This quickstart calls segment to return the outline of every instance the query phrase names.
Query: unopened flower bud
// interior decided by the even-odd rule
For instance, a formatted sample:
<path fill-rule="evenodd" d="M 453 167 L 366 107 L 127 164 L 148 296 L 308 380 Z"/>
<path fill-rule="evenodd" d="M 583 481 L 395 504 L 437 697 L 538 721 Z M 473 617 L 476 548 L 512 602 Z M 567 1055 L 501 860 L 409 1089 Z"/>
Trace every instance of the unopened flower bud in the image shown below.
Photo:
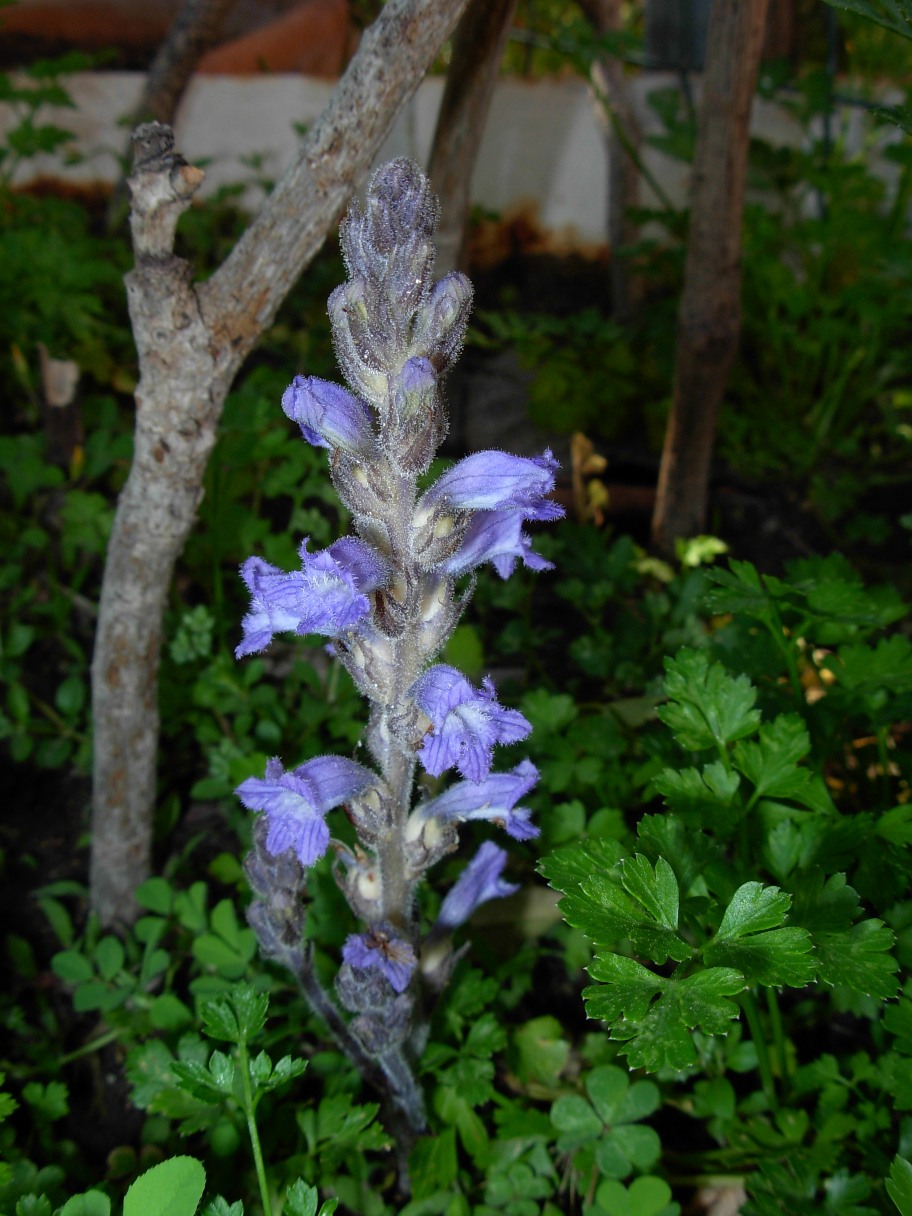
<path fill-rule="evenodd" d="M 372 245 L 379 251 L 386 252 L 409 241 L 416 233 L 426 238 L 431 237 L 437 224 L 439 205 L 431 190 L 429 181 L 414 162 L 406 158 L 397 158 L 383 166 L 373 175 L 367 191 L 367 214 Z"/>
<path fill-rule="evenodd" d="M 282 407 L 286 415 L 298 423 L 305 439 L 313 446 L 340 449 L 352 453 L 367 453 L 373 448 L 375 440 L 370 411 L 366 403 L 342 387 L 319 378 L 296 376 L 282 398 Z"/>
<path fill-rule="evenodd" d="M 427 356 L 438 371 L 442 371 L 454 361 L 462 347 L 471 306 L 473 293 L 471 283 L 461 272 L 451 272 L 436 284 L 418 313 L 415 321 L 412 346 L 414 350 Z"/>
<path fill-rule="evenodd" d="M 397 416 L 401 420 L 416 415 L 425 416 L 434 410 L 437 400 L 437 375 L 429 359 L 419 356 L 406 361 L 394 385 L 394 398 Z"/>
<path fill-rule="evenodd" d="M 430 360 L 421 356 L 408 359 L 391 385 L 392 411 L 383 434 L 384 451 L 395 468 L 406 475 L 424 471 L 428 468 L 445 433 L 446 421 L 437 384 L 437 375 Z"/>
<path fill-rule="evenodd" d="M 376 332 L 371 323 L 371 312 L 364 282 L 352 279 L 333 291 L 328 300 L 328 309 L 337 357 L 347 380 L 355 391 L 372 403 L 378 406 L 386 400 L 387 380 L 383 360 L 386 342 L 382 335 Z"/>

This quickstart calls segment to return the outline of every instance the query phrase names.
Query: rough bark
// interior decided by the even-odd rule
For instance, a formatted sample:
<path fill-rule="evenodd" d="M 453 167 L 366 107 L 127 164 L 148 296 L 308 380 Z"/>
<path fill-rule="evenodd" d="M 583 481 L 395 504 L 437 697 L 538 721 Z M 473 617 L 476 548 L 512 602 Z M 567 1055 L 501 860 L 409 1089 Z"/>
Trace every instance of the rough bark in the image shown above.
<path fill-rule="evenodd" d="M 626 323 L 636 316 L 643 292 L 642 280 L 626 257 L 619 257 L 617 250 L 635 243 L 639 236 L 639 227 L 630 214 L 639 201 L 642 130 L 633 106 L 624 65 L 616 56 L 602 54 L 592 64 L 590 78 L 595 114 L 607 144 L 608 184 L 608 239 L 612 251 L 611 272 L 612 296 L 615 318 Z M 617 32 L 621 29 L 621 0 L 580 0 L 580 7 L 599 37 Z"/>
<path fill-rule="evenodd" d="M 310 131 L 296 159 L 221 268 L 206 283 L 193 284 L 190 267 L 172 254 L 175 224 L 202 176 L 173 153 L 171 130 L 152 123 L 137 132 L 137 158 L 131 180 L 135 267 L 126 280 L 140 367 L 134 461 L 118 505 L 104 573 L 92 673 L 95 748 L 90 889 L 92 907 L 105 925 L 130 922 L 136 915 L 135 888 L 149 875 L 158 741 L 157 680 L 164 603 L 176 559 L 193 524 L 223 402 L 233 378 L 370 165 L 394 121 L 459 18 L 467 0 L 390 0 L 365 36 L 323 115 Z"/>
<path fill-rule="evenodd" d="M 740 334 L 741 234 L 751 106 L 757 81 L 768 0 L 715 0 L 710 17 L 706 65 L 698 122 L 684 288 L 678 314 L 675 375 L 672 408 L 664 444 L 652 530 L 653 542 L 661 552 L 672 553 L 676 539 L 696 535 L 705 529 L 709 480 L 717 417 Z"/>
<path fill-rule="evenodd" d="M 236 0 L 183 0 L 166 38 L 162 43 L 148 72 L 142 94 L 134 112 L 133 122 L 157 121 L 164 124 L 173 124 L 179 104 L 203 54 L 219 40 L 225 19 Z M 111 195 L 107 218 L 109 229 L 123 221 L 125 208 L 125 183 L 122 177 Z"/>
<path fill-rule="evenodd" d="M 428 173 L 433 188 L 441 201 L 441 214 L 436 236 L 438 274 L 442 275 L 462 266 L 470 201 L 471 179 L 517 0 L 470 0 L 453 38 L 451 59 L 434 138 Z"/>

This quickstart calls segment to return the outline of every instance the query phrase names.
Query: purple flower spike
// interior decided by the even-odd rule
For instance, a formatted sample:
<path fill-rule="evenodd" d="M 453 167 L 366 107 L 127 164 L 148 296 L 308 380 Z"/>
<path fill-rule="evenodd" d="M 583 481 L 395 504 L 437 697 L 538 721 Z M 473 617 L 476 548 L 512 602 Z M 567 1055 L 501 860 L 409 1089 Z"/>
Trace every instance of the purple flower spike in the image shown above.
<path fill-rule="evenodd" d="M 407 988 L 417 960 L 413 946 L 403 939 L 393 936 L 394 930 L 388 925 L 384 923 L 375 926 L 367 933 L 349 936 L 342 947 L 342 959 L 352 967 L 363 970 L 377 969 L 383 974 L 397 993 L 401 993 Z"/>
<path fill-rule="evenodd" d="M 506 580 L 513 572 L 518 558 L 529 568 L 538 571 L 552 569 L 554 565 L 533 551 L 530 537 L 522 530 L 526 517 L 522 509 L 495 511 L 479 511 L 473 515 L 465 536 L 458 550 L 442 564 L 442 570 L 453 575 L 459 575 L 490 561 L 500 576 Z"/>
<path fill-rule="evenodd" d="M 279 758 L 268 760 L 264 779 L 248 778 L 234 791 L 248 809 L 266 814 L 268 823 L 266 850 L 275 857 L 292 849 L 303 867 L 310 866 L 325 853 L 329 840 L 329 831 L 324 818 L 329 811 L 362 791 L 378 779 L 371 771 L 351 760 L 333 756 L 323 756 L 312 759 L 290 772 L 285 772 Z"/>
<path fill-rule="evenodd" d="M 287 573 L 256 557 L 249 558 L 241 568 L 241 575 L 252 597 L 251 609 L 242 622 L 243 638 L 235 653 L 237 658 L 264 650 L 277 632 L 292 631 L 298 634 L 316 633 L 334 637 L 353 627 L 370 613 L 371 605 L 367 594 L 384 583 L 390 571 L 385 559 L 368 545 L 354 537 L 344 537 L 325 550 L 309 554 L 307 537 L 300 547 L 302 571 Z"/>
<path fill-rule="evenodd" d="M 296 376 L 282 397 L 282 407 L 287 416 L 298 423 L 305 439 L 313 446 L 340 449 L 353 453 L 368 451 L 375 443 L 370 410 L 366 403 L 343 387 L 315 377 Z"/>
<path fill-rule="evenodd" d="M 511 743 L 527 737 L 532 726 L 519 711 L 502 708 L 496 700 L 493 683 L 486 677 L 479 691 L 456 668 L 441 664 L 430 668 L 413 684 L 410 694 L 421 710 L 431 719 L 432 729 L 422 742 L 418 755 L 426 771 L 436 777 L 452 766 L 472 782 L 480 782 L 489 775 L 493 745 Z"/>
<path fill-rule="evenodd" d="M 547 501 L 546 496 L 554 489 L 555 473 L 560 466 L 548 449 L 539 457 L 525 458 L 494 450 L 476 452 L 460 461 L 445 473 L 425 495 L 425 501 L 431 504 L 444 499 L 455 508 L 481 510 L 521 509 L 527 519 L 548 520 L 563 516 L 563 510 L 558 504 Z"/>
<path fill-rule="evenodd" d="M 490 841 L 485 841 L 444 899 L 436 924 L 442 929 L 453 929 L 466 922 L 480 905 L 488 900 L 510 896 L 520 889 L 518 885 L 506 882 L 501 878 L 507 859 L 506 852 Z"/>
<path fill-rule="evenodd" d="M 426 817 L 435 817 L 444 821 L 487 820 L 502 828 L 513 838 L 519 840 L 531 839 L 539 835 L 539 829 L 530 822 L 530 810 L 515 804 L 534 787 L 539 773 L 530 761 L 524 760 L 508 773 L 493 773 L 480 783 L 465 781 L 456 784 L 421 808 L 421 814 Z"/>

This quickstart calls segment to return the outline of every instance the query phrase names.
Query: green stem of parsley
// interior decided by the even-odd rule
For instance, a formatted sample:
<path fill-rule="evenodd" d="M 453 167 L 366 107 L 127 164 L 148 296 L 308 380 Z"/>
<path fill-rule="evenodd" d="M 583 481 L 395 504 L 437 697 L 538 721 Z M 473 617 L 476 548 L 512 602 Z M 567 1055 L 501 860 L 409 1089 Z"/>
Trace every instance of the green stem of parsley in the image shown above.
<path fill-rule="evenodd" d="M 249 1054 L 246 1043 L 242 1040 L 238 1045 L 238 1063 L 240 1071 L 243 1094 L 244 1111 L 254 1159 L 264 1216 L 272 1216 L 272 1207 L 269 1189 L 255 1116 L 254 1100 L 251 1082 Z"/>
<path fill-rule="evenodd" d="M 781 1012 L 776 991 L 772 988 L 765 988 L 766 997 L 773 1040 L 775 1047 L 780 1078 L 783 1084 L 788 1080 L 791 1072 Z"/>
<path fill-rule="evenodd" d="M 741 1004 L 756 1051 L 762 1087 L 772 1109 L 777 1110 L 779 1105 L 768 1047 L 764 1035 L 758 1006 L 753 990 L 746 990 L 740 997 Z"/>

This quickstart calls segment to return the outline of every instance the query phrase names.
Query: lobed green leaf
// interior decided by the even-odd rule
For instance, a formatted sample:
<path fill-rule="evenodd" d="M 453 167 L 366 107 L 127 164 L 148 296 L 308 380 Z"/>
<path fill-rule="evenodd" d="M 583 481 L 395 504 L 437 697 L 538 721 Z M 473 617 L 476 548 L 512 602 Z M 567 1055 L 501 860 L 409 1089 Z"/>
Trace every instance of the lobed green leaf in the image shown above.
<path fill-rule="evenodd" d="M 719 748 L 753 733 L 760 724 L 760 713 L 755 707 L 757 692 L 746 675 L 731 676 L 720 663 L 711 662 L 705 652 L 684 648 L 673 658 L 666 659 L 665 691 L 670 701 L 657 709 L 658 717 L 671 728 L 678 743 L 687 750 L 696 751 Z"/>

